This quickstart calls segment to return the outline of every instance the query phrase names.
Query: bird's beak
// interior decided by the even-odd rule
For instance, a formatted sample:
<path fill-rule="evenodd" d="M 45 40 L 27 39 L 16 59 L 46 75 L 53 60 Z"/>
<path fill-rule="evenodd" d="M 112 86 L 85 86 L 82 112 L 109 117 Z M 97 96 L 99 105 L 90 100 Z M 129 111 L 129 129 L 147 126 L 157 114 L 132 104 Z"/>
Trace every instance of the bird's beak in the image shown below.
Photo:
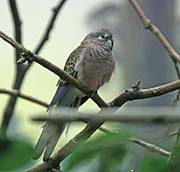
<path fill-rule="evenodd" d="M 112 50 L 113 44 L 113 40 L 112 39 L 108 39 L 107 42 L 107 43 L 111 50 Z"/>

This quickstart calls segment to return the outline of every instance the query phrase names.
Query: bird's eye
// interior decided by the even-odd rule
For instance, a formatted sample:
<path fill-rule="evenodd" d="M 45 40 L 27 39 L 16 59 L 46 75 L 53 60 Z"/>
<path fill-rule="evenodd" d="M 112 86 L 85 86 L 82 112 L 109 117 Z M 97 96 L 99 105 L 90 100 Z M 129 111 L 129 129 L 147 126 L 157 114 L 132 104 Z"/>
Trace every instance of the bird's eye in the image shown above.
<path fill-rule="evenodd" d="M 103 35 L 99 35 L 98 38 L 100 40 L 104 40 L 105 38 L 105 36 Z"/>

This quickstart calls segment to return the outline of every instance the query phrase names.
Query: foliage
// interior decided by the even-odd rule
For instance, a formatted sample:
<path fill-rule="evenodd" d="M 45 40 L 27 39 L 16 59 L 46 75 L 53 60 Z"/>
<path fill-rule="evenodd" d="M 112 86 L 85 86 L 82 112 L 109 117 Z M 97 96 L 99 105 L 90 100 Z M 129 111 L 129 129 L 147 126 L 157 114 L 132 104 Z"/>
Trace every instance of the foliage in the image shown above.
<path fill-rule="evenodd" d="M 91 164 L 91 165 L 90 171 L 94 171 L 98 172 L 102 171 L 107 172 L 112 172 L 116 171 L 117 172 L 121 172 L 121 164 L 123 161 L 127 152 L 126 145 L 127 144 L 125 144 L 130 136 L 129 132 L 123 129 L 121 132 L 117 133 L 111 133 L 104 135 L 99 136 L 92 140 L 82 145 L 79 145 L 76 151 L 69 157 L 64 169 L 66 171 L 72 171 L 77 168 L 81 166 L 87 166 Z M 94 165 L 92 165 L 93 162 Z"/>
<path fill-rule="evenodd" d="M 0 171 L 8 171 L 15 170 L 23 166 L 28 163 L 31 159 L 33 149 L 31 145 L 25 141 L 23 140 L 17 140 L 19 139 L 13 140 L 5 137 L 2 131 L 1 130 L 0 139 Z"/>

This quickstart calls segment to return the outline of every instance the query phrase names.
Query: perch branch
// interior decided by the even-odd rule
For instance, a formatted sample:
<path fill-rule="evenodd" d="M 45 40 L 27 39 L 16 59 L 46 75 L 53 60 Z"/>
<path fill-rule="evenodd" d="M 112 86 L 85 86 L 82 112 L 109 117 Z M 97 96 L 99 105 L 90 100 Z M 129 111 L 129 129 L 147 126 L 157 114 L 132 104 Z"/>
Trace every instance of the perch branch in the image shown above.
<path fill-rule="evenodd" d="M 103 123 L 99 123 L 95 122 L 97 123 L 91 123 L 86 126 L 83 130 L 72 139 L 54 155 L 53 156 L 49 161 L 41 163 L 41 164 L 31 168 L 31 169 L 26 170 L 26 172 L 41 172 L 46 171 L 54 166 L 56 166 L 62 161 L 69 155 L 71 154 L 78 144 L 79 143 L 82 141 L 84 141 L 91 137 L 91 136 L 102 124 Z M 175 90 L 180 88 L 180 80 L 178 80 L 161 86 L 148 89 L 145 89 L 145 92 L 141 92 L 141 90 L 137 91 L 139 90 L 136 91 L 132 89 L 131 91 L 126 91 L 116 98 L 110 103 L 108 104 L 112 107 L 117 107 L 118 105 L 121 106 L 128 101 L 133 100 L 139 99 L 143 99 L 155 96 L 159 96 L 167 93 L 173 91 L 173 87 Z M 141 94 L 137 94 L 136 92 L 140 92 Z M 136 95 L 133 97 L 131 96 Z M 146 94 L 142 94 L 142 93 L 144 93 Z"/>
<path fill-rule="evenodd" d="M 71 153 L 79 142 L 83 140 L 84 141 L 86 140 L 100 127 L 102 123 L 95 123 L 91 124 L 91 123 L 85 127 L 82 131 L 67 143 L 63 148 L 58 151 L 58 153 L 53 156 L 50 160 L 45 163 L 44 163 L 25 171 L 34 171 L 38 172 L 39 171 L 46 171 L 54 166 L 58 165 L 59 163 Z M 92 93 L 88 89 L 83 86 L 76 80 L 67 74 L 56 66 L 44 59 L 31 52 L 24 47 L 20 44 L 13 40 L 5 34 L 4 33 L 0 31 L 0 37 L 17 49 L 21 52 L 26 54 L 26 58 L 29 60 L 32 60 L 38 63 L 51 71 L 62 78 L 63 79 L 67 81 L 74 86 L 83 91 L 87 94 L 89 95 Z M 117 106 L 118 104 L 121 106 L 126 102 L 129 100 L 142 99 L 146 98 L 144 95 L 139 97 L 138 93 L 137 95 L 136 94 L 137 91 L 133 90 L 131 94 L 130 95 L 134 95 L 135 93 L 136 97 L 132 98 L 127 96 L 131 91 L 128 90 L 123 93 L 115 99 L 115 102 L 111 102 L 110 105 L 113 106 Z M 151 90 L 153 95 L 146 94 L 149 95 L 146 97 L 150 97 L 162 95 L 174 90 L 179 89 L 179 87 L 180 81 L 178 80 L 171 83 L 168 83 L 171 85 L 165 85 L 165 89 L 160 90 L 159 89 L 157 93 L 157 88 L 154 90 L 149 89 L 151 93 Z M 99 98 L 97 94 L 92 96 L 92 99 L 101 107 L 106 107 L 108 106 L 103 100 Z M 124 97 L 123 101 L 120 100 L 120 96 Z M 173 87 L 171 84 L 173 83 Z M 164 89 L 164 84 L 163 87 Z M 119 101 L 120 103 L 117 102 Z"/>
<path fill-rule="evenodd" d="M 33 97 L 25 94 L 21 93 L 17 90 L 6 89 L 0 88 L 0 93 L 3 94 L 14 95 L 22 98 L 29 101 L 40 105 L 46 107 L 48 107 L 48 103 L 46 103 L 46 102 Z M 169 156 L 170 154 L 169 152 L 157 146 L 146 142 L 136 138 L 130 138 L 129 140 L 132 142 L 144 147 L 149 150 L 153 152 L 155 152 L 161 154 L 165 156 Z M 105 128 L 101 127 L 99 129 L 103 132 L 108 133 L 106 132 L 111 133 L 113 132 Z"/>
<path fill-rule="evenodd" d="M 169 156 L 170 154 L 171 153 L 157 146 L 144 141 L 137 138 L 133 138 L 135 137 L 131 138 L 130 137 L 129 141 L 137 144 L 153 152 L 158 153 L 165 156 Z M 17 90 L 11 90 L 0 88 L 0 93 L 5 94 L 11 95 L 15 95 L 24 99 L 30 101 L 34 103 L 36 103 L 45 107 L 48 107 L 48 103 L 45 102 L 31 96 L 24 94 L 21 93 Z M 100 130 L 106 133 L 109 132 L 107 133 L 111 133 L 113 132 L 109 130 L 101 127 Z M 97 115 L 96 116 L 97 118 Z"/>
<path fill-rule="evenodd" d="M 64 71 L 60 69 L 60 68 L 43 58 L 38 55 L 35 54 L 27 49 L 22 45 L 6 35 L 6 34 L 1 31 L 0 32 L 0 36 L 3 40 L 7 42 L 16 49 L 22 53 L 23 53 L 26 59 L 27 60 L 34 61 L 36 62 L 47 69 L 60 77 L 64 80 L 65 80 L 83 92 L 94 100 L 96 104 L 100 107 L 107 107 L 108 105 L 100 98 L 98 94 L 95 94 L 90 90 L 86 87 L 82 85 L 79 81 L 75 79 Z"/>

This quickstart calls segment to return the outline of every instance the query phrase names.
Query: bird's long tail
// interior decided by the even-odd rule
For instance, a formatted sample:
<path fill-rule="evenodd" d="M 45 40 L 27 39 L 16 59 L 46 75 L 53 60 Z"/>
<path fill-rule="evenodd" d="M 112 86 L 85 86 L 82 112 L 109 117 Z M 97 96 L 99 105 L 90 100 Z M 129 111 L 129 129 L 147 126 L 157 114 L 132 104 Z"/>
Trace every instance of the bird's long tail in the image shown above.
<path fill-rule="evenodd" d="M 43 159 L 44 161 L 48 160 L 52 153 L 65 127 L 65 124 L 63 123 L 56 124 L 50 123 L 46 123 L 41 134 L 39 139 L 36 145 L 34 150 L 33 159 L 37 159 L 40 157 L 44 150 L 45 150 Z M 53 98 L 51 104 L 50 102 L 50 106 L 52 106 L 56 104 L 58 106 L 63 106 L 70 107 L 75 106 L 78 108 L 80 104 L 78 103 L 74 103 L 78 97 L 78 93 L 76 89 L 73 87 L 69 85 L 64 85 L 66 86 L 60 86 L 58 87 L 54 97 Z M 49 115 L 51 115 L 51 109 L 49 112 Z"/>

